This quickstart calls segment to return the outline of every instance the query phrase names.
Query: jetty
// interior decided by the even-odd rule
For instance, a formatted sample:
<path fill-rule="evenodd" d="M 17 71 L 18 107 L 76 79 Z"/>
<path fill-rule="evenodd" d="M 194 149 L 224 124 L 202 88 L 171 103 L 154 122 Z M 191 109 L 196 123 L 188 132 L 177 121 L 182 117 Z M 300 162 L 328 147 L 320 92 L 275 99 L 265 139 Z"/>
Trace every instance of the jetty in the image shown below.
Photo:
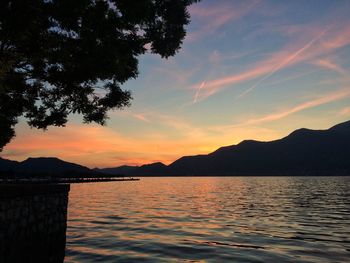
<path fill-rule="evenodd" d="M 47 183 L 54 184 L 61 184 L 82 183 L 107 182 L 120 181 L 137 181 L 141 180 L 139 178 L 127 177 L 83 177 L 81 178 L 24 178 L 10 179 L 6 179 L 0 180 L 0 184 L 49 184 Z"/>

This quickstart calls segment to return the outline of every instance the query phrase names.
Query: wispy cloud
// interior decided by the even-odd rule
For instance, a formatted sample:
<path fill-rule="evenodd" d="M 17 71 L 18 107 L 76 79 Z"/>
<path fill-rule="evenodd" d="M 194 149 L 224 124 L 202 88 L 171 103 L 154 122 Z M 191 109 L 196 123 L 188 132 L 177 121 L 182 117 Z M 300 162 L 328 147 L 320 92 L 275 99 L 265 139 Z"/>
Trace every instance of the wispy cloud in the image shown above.
<path fill-rule="evenodd" d="M 150 123 L 151 121 L 143 114 L 131 114 L 131 116 L 135 118 L 144 122 L 146 122 Z"/>
<path fill-rule="evenodd" d="M 168 76 L 172 79 L 175 80 L 178 85 L 186 85 L 188 80 L 198 69 L 194 68 L 190 70 L 188 70 L 182 69 L 177 66 L 169 67 L 170 66 L 166 67 L 154 67 L 154 71 L 155 75 L 164 75 L 164 74 Z"/>
<path fill-rule="evenodd" d="M 64 128 L 50 128 L 48 132 L 36 131 L 28 132 L 29 128 L 25 127 L 18 131 L 18 136 L 7 146 L 2 154 L 3 158 L 9 158 L 19 160 L 23 160 L 29 156 L 33 157 L 46 156 L 55 156 L 65 160 L 68 160 L 92 167 L 97 166 L 115 166 L 125 164 L 142 164 L 152 162 L 160 158 L 165 162 L 173 161 L 177 157 L 187 151 L 197 143 L 188 141 L 185 149 L 177 149 L 177 142 L 167 140 L 162 136 L 147 134 L 148 139 L 131 137 L 106 127 L 79 125 L 69 125 Z"/>
<path fill-rule="evenodd" d="M 326 58 L 322 58 L 324 59 L 320 59 L 313 61 L 313 64 L 326 69 L 330 69 L 331 70 L 339 73 L 344 75 L 350 73 L 348 72 L 338 64 L 333 60 L 335 59 Z"/>
<path fill-rule="evenodd" d="M 251 119 L 247 121 L 244 123 L 245 125 L 258 124 L 260 123 L 274 121 L 282 119 L 292 114 L 311 108 L 343 99 L 350 97 L 350 90 L 348 87 L 347 89 L 343 89 L 335 92 L 326 94 L 321 97 L 310 100 L 297 105 L 288 109 L 287 109 L 260 117 Z"/>
<path fill-rule="evenodd" d="M 25 126 L 20 122 L 16 128 L 17 136 L 5 149 L 1 156 L 19 160 L 32 156 L 54 156 L 93 167 L 142 164 L 157 161 L 168 163 L 184 155 L 208 153 L 223 145 L 230 145 L 245 139 L 270 140 L 276 139 L 301 126 L 324 127 L 349 117 L 350 79 L 349 69 L 350 27 L 348 12 L 350 1 L 340 1 L 318 5 L 317 1 L 301 3 L 290 1 L 279 1 L 213 0 L 201 2 L 190 7 L 192 21 L 187 28 L 188 34 L 178 54 L 174 57 L 164 60 L 150 54 L 140 57 L 140 74 L 138 79 L 127 81 L 123 87 L 133 91 L 134 99 L 132 107 L 124 110 L 111 112 L 107 127 L 75 124 L 80 118 L 70 117 L 72 121 L 64 129 L 52 127 L 45 133 Z M 201 104 L 200 102 L 230 87 L 236 96 L 243 91 L 242 96 L 249 94 L 264 86 L 263 96 L 245 96 L 243 100 L 233 102 L 227 97 Z M 103 95 L 103 90 L 97 89 L 96 93 Z"/>
<path fill-rule="evenodd" d="M 193 103 L 196 103 L 201 90 L 205 85 L 205 81 L 203 81 L 196 91 L 193 101 Z"/>
<path fill-rule="evenodd" d="M 201 91 L 201 96 L 197 97 L 197 101 L 205 99 L 230 86 L 232 86 L 262 77 L 260 80 L 251 87 L 244 91 L 241 95 L 245 95 L 252 91 L 260 85 L 267 79 L 278 72 L 288 67 L 309 61 L 314 61 L 321 57 L 328 56 L 338 49 L 350 44 L 350 25 L 339 25 L 335 28 L 328 28 L 325 30 L 319 30 L 317 34 L 314 26 L 310 26 L 309 28 L 305 28 L 305 32 L 309 32 L 313 36 L 307 40 L 305 38 L 310 34 L 306 34 L 302 36 L 294 42 L 287 44 L 285 47 L 269 56 L 268 58 L 258 62 L 246 70 L 239 73 L 237 73 L 220 78 L 206 81 L 206 85 Z M 201 84 L 197 84 L 192 87 L 197 90 Z M 326 65 L 334 70 L 334 66 L 329 64 Z"/>
<path fill-rule="evenodd" d="M 205 37 L 213 34 L 220 28 L 230 22 L 241 19 L 254 9 L 260 1 L 257 0 L 253 1 L 245 2 L 241 5 L 230 3 L 216 5 L 209 8 L 203 5 L 197 4 L 190 7 L 190 12 L 192 20 L 200 25 L 198 29 L 188 33 L 186 39 L 189 41 L 197 41 Z"/>
<path fill-rule="evenodd" d="M 315 70 L 314 68 L 313 70 L 305 71 L 301 73 L 290 75 L 284 78 L 281 78 L 274 80 L 267 81 L 261 84 L 261 86 L 267 86 L 272 87 L 270 86 L 280 85 L 285 82 L 294 81 L 294 80 L 303 78 L 311 75 L 316 73 L 320 71 L 319 69 Z"/>
<path fill-rule="evenodd" d="M 340 115 L 345 115 L 346 116 L 350 115 L 350 106 L 349 106 L 342 108 L 339 112 Z"/>
<path fill-rule="evenodd" d="M 98 166 L 101 167 L 115 166 L 124 164 L 137 165 L 159 161 L 169 163 L 184 155 L 191 154 L 206 153 L 220 146 L 220 142 L 206 131 L 197 126 L 178 117 L 155 112 L 149 112 L 142 114 L 123 115 L 138 119 L 142 122 L 147 122 L 152 120 L 152 125 L 145 126 L 141 124 L 142 129 L 135 135 L 115 129 L 94 125 L 71 124 L 64 128 L 50 127 L 48 131 L 44 132 L 37 130 L 32 130 L 27 126 L 22 124 L 17 131 L 17 137 L 8 145 L 2 153 L 2 157 L 18 160 L 22 160 L 28 157 L 53 156 L 92 167 Z"/>
<path fill-rule="evenodd" d="M 302 53 L 308 50 L 317 41 L 325 34 L 327 30 L 324 30 L 318 35 L 301 48 L 287 56 L 282 62 L 273 67 L 271 71 L 263 77 L 251 87 L 238 96 L 241 97 L 249 93 L 255 89 L 260 85 L 267 79 L 282 69 L 286 67 L 294 61 L 298 56 L 302 55 Z"/>
<path fill-rule="evenodd" d="M 209 125 L 201 126 L 178 117 L 155 112 L 147 112 L 140 114 L 134 114 L 129 116 L 144 122 L 143 118 L 152 121 L 153 132 L 147 131 L 136 136 L 132 136 L 107 127 L 103 127 L 95 125 L 69 125 L 65 128 L 50 128 L 48 132 L 43 132 L 35 130 L 30 132 L 28 127 L 18 129 L 18 135 L 12 143 L 7 146 L 2 154 L 3 157 L 20 160 L 27 158 L 29 153 L 32 157 L 45 156 L 55 156 L 92 167 L 96 166 L 105 167 L 126 164 L 135 165 L 159 161 L 169 163 L 184 155 L 207 153 L 212 151 L 223 145 L 233 144 L 248 138 L 267 140 L 275 139 L 281 136 L 281 132 L 259 127 L 259 124 L 279 120 L 301 111 L 350 97 L 350 89 L 343 89 L 332 93 L 328 93 L 284 110 L 266 115 L 257 117 L 236 125 Z M 343 109 L 345 115 L 349 109 Z"/>

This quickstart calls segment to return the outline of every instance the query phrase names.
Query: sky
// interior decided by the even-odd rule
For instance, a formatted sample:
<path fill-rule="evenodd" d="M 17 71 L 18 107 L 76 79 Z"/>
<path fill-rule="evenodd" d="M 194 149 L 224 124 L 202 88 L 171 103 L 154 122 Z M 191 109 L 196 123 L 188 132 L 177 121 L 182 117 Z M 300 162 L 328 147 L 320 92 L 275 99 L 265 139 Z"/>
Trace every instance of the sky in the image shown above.
<path fill-rule="evenodd" d="M 206 154 L 222 146 L 236 144 L 245 139 L 268 141 L 284 137 L 294 130 L 303 127 L 314 129 L 326 129 L 336 124 L 350 119 L 350 0 L 345 0 L 265 0 L 205 0 L 190 7 L 191 22 L 187 27 L 187 34 L 181 49 L 177 55 L 166 60 L 157 55 L 147 53 L 139 58 L 139 77 L 128 81 L 122 88 L 133 92 L 132 106 L 123 110 L 110 111 L 108 125 L 82 124 L 81 116 L 71 116 L 66 128 L 51 127 L 46 131 L 31 129 L 22 118 L 16 128 L 16 136 L 0 155 L 4 158 L 21 161 L 29 157 L 51 156 L 90 167 L 113 167 L 123 165 L 139 165 L 159 161 L 168 164 L 185 155 Z"/>

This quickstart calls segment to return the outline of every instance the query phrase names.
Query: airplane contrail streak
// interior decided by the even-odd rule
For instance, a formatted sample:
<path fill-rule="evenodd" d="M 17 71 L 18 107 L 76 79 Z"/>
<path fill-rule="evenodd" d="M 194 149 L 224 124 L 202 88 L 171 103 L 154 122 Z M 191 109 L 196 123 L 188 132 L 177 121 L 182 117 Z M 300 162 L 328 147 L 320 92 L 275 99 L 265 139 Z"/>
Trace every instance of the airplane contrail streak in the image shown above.
<path fill-rule="evenodd" d="M 259 80 L 259 81 L 250 88 L 245 91 L 238 96 L 238 97 L 242 97 L 246 95 L 255 89 L 262 83 L 267 79 L 279 71 L 286 66 L 291 62 L 303 52 L 308 49 L 325 34 L 328 30 L 328 29 L 324 30 L 320 34 L 310 41 L 303 47 L 298 50 L 289 56 L 279 64 L 270 72 Z"/>
<path fill-rule="evenodd" d="M 193 100 L 193 104 L 197 102 L 201 89 L 203 89 L 204 85 L 205 87 L 205 82 L 207 81 L 203 81 L 200 86 L 197 90 Z"/>

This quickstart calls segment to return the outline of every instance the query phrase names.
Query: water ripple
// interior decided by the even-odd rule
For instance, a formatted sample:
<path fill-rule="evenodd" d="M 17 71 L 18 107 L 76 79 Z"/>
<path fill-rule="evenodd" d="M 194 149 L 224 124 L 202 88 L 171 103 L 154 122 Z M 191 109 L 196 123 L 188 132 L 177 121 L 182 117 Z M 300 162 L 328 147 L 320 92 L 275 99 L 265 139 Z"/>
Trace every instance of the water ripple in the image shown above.
<path fill-rule="evenodd" d="M 72 185 L 70 195 L 68 215 L 66 262 L 227 262 L 349 262 L 350 254 L 350 177 L 212 177 L 195 178 L 182 178 L 143 178 L 138 182 L 97 183 Z"/>

